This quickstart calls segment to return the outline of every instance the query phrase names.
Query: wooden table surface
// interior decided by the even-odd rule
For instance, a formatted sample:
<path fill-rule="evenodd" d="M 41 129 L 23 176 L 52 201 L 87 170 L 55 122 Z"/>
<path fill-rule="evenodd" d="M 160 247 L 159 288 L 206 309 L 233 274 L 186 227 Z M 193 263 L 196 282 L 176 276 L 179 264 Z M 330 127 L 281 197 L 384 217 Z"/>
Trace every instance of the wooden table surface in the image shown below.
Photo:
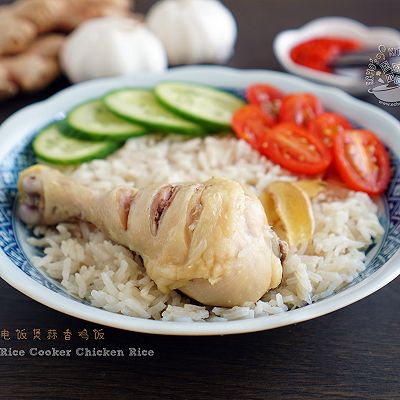
<path fill-rule="evenodd" d="M 346 308 L 314 320 L 287 327 L 264 332 L 220 337 L 171 337 L 131 333 L 92 324 L 62 314 L 37 303 L 0 280 L 0 330 L 8 330 L 12 338 L 8 341 L 0 337 L 0 348 L 25 349 L 75 349 L 79 347 L 126 349 L 131 348 L 153 350 L 154 355 L 145 357 L 42 357 L 36 356 L 0 357 L 0 399 L 8 399 L 253 399 L 400 399 L 400 350 L 399 345 L 400 323 L 400 279 L 396 279 L 378 292 Z M 272 39 L 282 29 L 299 26 L 316 17 L 328 15 L 350 16 L 370 25 L 382 25 L 398 27 L 399 0 L 337 0 L 333 1 L 303 0 L 225 0 L 237 18 L 240 33 L 235 55 L 228 64 L 234 67 L 280 69 L 272 53 Z M 66 79 L 60 79 L 47 90 L 37 95 L 17 98 L 0 104 L 0 122 L 12 113 L 25 105 L 41 100 L 67 85 Z M 152 1 L 137 0 L 137 9 L 142 12 L 147 10 Z M 46 339 L 48 329 L 55 329 L 59 335 L 55 341 Z M 41 329 L 42 341 L 33 340 L 31 331 L 36 328 Z M 104 340 L 93 339 L 93 329 L 102 329 Z M 18 329 L 28 334 L 28 340 L 18 340 L 15 336 Z M 91 337 L 87 341 L 77 335 L 85 328 Z M 64 340 L 63 332 L 69 329 L 72 333 L 71 341 Z M 399 118 L 399 108 L 392 107 L 391 111 Z"/>

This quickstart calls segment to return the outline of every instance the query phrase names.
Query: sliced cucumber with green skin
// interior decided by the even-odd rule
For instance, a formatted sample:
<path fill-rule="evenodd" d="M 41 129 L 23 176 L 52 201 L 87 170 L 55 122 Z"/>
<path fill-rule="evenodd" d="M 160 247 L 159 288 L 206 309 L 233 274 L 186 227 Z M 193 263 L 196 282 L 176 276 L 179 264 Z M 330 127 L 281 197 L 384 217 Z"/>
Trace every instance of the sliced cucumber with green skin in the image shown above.
<path fill-rule="evenodd" d="M 231 122 L 234 112 L 246 104 L 244 101 L 237 97 L 224 91 L 219 90 L 208 86 L 188 83 L 174 82 L 161 82 L 155 88 L 155 95 L 162 104 L 180 115 L 199 123 L 208 125 L 217 129 L 225 129 L 231 127 Z"/>
<path fill-rule="evenodd" d="M 181 117 L 165 108 L 156 98 L 152 91 L 144 89 L 121 89 L 106 94 L 103 100 L 106 107 L 112 112 L 121 117 L 143 125 L 154 130 L 190 134 L 200 134 L 205 131 L 201 126 Z"/>
<path fill-rule="evenodd" d="M 41 159 L 50 163 L 63 165 L 76 164 L 91 160 L 97 158 L 103 158 L 114 151 L 120 146 L 120 142 L 110 141 L 97 142 L 82 140 L 66 136 L 62 134 L 57 123 L 53 123 L 41 131 L 32 143 L 33 150 L 36 156 Z"/>
<path fill-rule="evenodd" d="M 123 141 L 136 136 L 140 136 L 146 133 L 146 128 L 137 124 L 128 121 L 117 116 L 108 110 L 104 105 L 101 100 L 93 100 L 79 105 L 71 110 L 67 115 L 65 122 L 61 128 L 63 133 L 72 136 L 88 140 L 116 140 Z"/>

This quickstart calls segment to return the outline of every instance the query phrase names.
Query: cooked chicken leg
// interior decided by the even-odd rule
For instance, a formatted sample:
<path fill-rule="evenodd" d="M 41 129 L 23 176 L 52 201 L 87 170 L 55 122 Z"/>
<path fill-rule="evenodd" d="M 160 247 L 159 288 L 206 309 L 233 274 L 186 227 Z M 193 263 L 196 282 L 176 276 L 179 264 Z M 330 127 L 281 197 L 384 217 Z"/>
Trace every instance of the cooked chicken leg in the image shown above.
<path fill-rule="evenodd" d="M 277 239 L 267 222 L 263 208 L 256 196 L 236 182 L 220 178 L 214 178 L 202 183 L 188 183 L 159 186 L 155 185 L 138 190 L 129 186 L 119 187 L 107 193 L 98 194 L 52 168 L 36 165 L 22 172 L 19 181 L 20 202 L 19 215 L 24 222 L 33 225 L 41 224 L 52 225 L 62 221 L 81 220 L 90 222 L 114 241 L 141 255 L 147 272 L 162 292 L 178 289 L 203 304 L 229 307 L 259 300 L 268 290 L 277 286 L 281 282 L 282 270 Z"/>

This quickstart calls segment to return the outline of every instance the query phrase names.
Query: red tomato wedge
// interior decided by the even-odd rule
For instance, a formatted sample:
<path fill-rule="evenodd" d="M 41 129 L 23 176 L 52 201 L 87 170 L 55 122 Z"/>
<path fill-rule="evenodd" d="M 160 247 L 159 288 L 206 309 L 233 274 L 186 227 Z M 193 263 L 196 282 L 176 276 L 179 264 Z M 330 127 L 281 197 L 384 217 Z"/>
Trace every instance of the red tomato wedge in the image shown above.
<path fill-rule="evenodd" d="M 365 130 L 347 130 L 338 133 L 335 138 L 333 147 L 334 159 L 336 168 L 340 176 L 347 186 L 353 190 L 362 191 L 372 195 L 380 194 L 386 189 L 390 180 L 390 160 L 389 155 L 381 141 L 372 132 Z"/>
<path fill-rule="evenodd" d="M 234 113 L 232 120 L 232 127 L 237 137 L 244 140 L 250 144 L 252 148 L 259 150 L 264 140 L 266 132 L 274 123 L 274 118 L 270 115 L 264 112 L 258 105 L 252 104 L 243 107 Z"/>
<path fill-rule="evenodd" d="M 334 113 L 322 113 L 314 118 L 309 125 L 309 131 L 319 136 L 328 147 L 332 147 L 334 138 L 339 131 L 347 130 L 352 128 L 352 126 L 348 120 L 344 117 L 338 114 Z"/>
<path fill-rule="evenodd" d="M 273 86 L 266 84 L 261 83 L 257 83 L 248 87 L 246 91 L 246 97 L 249 103 L 254 104 L 260 105 L 265 111 L 274 115 L 278 115 L 280 106 L 281 104 L 281 100 L 285 95 L 278 89 Z"/>
<path fill-rule="evenodd" d="M 328 167 L 332 160 L 331 152 L 324 144 L 321 139 L 308 131 L 292 123 L 281 123 L 268 130 L 265 136 L 265 140 L 260 150 L 262 153 L 272 161 L 292 172 L 301 174 L 312 175 L 318 174 L 324 172 Z"/>
<path fill-rule="evenodd" d="M 303 127 L 307 127 L 311 121 L 318 115 L 323 113 L 323 108 L 321 103 L 318 98 L 311 94 L 307 93 L 300 93 L 286 96 L 283 98 L 279 113 L 279 118 L 281 122 L 291 122 Z"/>

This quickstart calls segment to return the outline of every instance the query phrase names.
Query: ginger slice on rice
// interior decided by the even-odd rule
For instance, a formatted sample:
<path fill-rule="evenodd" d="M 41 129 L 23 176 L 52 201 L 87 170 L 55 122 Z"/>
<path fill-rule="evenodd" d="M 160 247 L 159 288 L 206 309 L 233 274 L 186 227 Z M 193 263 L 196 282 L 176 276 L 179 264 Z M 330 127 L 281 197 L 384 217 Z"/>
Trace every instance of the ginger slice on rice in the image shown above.
<path fill-rule="evenodd" d="M 295 182 L 276 181 L 270 184 L 261 196 L 261 200 L 269 223 L 280 238 L 288 241 L 289 245 L 295 247 L 311 239 L 315 229 L 315 220 L 309 195 L 307 194 L 306 189 L 311 194 L 316 195 L 319 184 L 307 184 L 305 191 L 302 186 Z"/>
<path fill-rule="evenodd" d="M 315 197 L 325 190 L 327 186 L 327 182 L 322 180 L 323 179 L 305 179 L 303 180 L 299 180 L 295 182 L 294 183 L 306 192 L 307 195 L 311 198 Z"/>

